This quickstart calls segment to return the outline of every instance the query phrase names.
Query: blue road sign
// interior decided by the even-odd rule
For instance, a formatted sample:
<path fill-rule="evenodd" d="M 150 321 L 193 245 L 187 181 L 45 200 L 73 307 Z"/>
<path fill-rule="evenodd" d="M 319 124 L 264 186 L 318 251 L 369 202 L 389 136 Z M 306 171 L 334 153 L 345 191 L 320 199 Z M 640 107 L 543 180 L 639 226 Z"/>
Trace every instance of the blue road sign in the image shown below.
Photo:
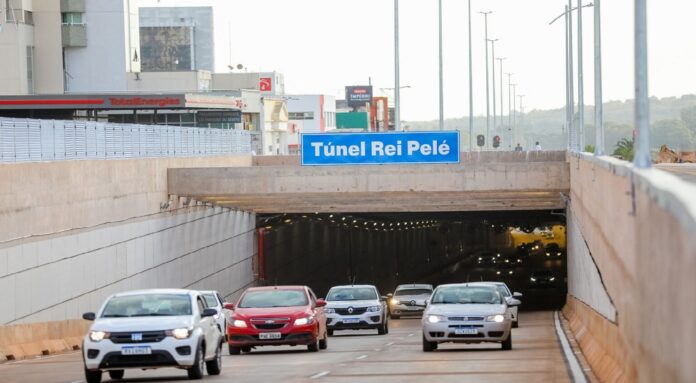
<path fill-rule="evenodd" d="M 389 164 L 446 164 L 459 163 L 460 158 L 459 137 L 459 131 L 444 131 L 440 132 L 400 132 L 378 133 L 328 133 L 302 134 L 302 165 L 308 166 L 327 165 L 366 165 Z"/>

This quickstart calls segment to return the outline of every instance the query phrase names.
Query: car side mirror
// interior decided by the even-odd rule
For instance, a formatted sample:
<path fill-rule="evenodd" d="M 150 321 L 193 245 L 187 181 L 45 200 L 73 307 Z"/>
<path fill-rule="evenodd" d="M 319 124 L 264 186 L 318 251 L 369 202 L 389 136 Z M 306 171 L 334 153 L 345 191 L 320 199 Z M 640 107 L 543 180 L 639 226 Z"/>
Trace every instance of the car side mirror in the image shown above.
<path fill-rule="evenodd" d="M 201 316 L 202 318 L 214 316 L 218 313 L 216 309 L 210 308 L 205 308 L 201 314 Z"/>
<path fill-rule="evenodd" d="M 230 310 L 234 310 L 235 306 L 233 303 L 224 303 L 223 307 L 226 309 Z"/>
<path fill-rule="evenodd" d="M 317 307 L 325 307 L 327 304 L 327 302 L 323 299 L 317 299 L 316 304 Z"/>
<path fill-rule="evenodd" d="M 520 298 L 524 295 L 518 292 L 514 292 L 512 296 L 515 298 Z"/>
<path fill-rule="evenodd" d="M 389 299 L 388 296 L 381 296 L 380 299 L 382 301 L 387 301 Z"/>
<path fill-rule="evenodd" d="M 95 313 L 91 312 L 87 312 L 82 315 L 82 317 L 84 320 L 93 321 L 97 318 L 96 317 Z"/>
<path fill-rule="evenodd" d="M 426 307 L 429 305 L 430 301 L 429 300 L 425 300 L 424 303 Z"/>

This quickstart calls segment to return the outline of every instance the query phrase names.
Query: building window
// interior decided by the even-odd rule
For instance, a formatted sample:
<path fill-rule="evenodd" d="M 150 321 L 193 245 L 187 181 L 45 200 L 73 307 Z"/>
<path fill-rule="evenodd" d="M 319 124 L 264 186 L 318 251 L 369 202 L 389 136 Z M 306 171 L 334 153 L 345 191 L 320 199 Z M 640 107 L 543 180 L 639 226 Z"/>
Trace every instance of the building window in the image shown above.
<path fill-rule="evenodd" d="M 294 121 L 301 120 L 314 120 L 314 113 L 312 112 L 290 112 L 289 115 L 289 120 L 296 120 Z"/>
<path fill-rule="evenodd" d="M 82 13 L 74 12 L 66 12 L 62 13 L 62 23 L 65 25 L 82 25 L 84 24 L 83 19 L 83 15 Z"/>
<path fill-rule="evenodd" d="M 34 46 L 27 46 L 26 49 L 27 71 L 27 90 L 28 94 L 34 94 L 34 81 L 33 77 L 34 69 Z"/>

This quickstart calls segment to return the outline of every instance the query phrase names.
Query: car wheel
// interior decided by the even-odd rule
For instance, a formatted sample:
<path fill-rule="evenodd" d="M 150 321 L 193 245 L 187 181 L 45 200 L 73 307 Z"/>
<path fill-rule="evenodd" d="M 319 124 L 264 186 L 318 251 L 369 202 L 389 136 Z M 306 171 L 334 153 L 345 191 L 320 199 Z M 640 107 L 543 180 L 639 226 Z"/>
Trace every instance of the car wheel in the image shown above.
<path fill-rule="evenodd" d="M 519 326 L 518 319 L 516 322 L 515 320 L 512 324 L 513 329 L 514 328 L 518 328 Z"/>
<path fill-rule="evenodd" d="M 329 336 L 333 336 L 334 334 L 334 330 L 332 329 L 327 329 L 327 335 Z"/>
<path fill-rule="evenodd" d="M 89 370 L 85 368 L 85 379 L 87 383 L 100 383 L 102 378 L 102 371 L 99 370 L 95 371 Z"/>
<path fill-rule="evenodd" d="M 222 358 L 221 343 L 216 350 L 214 359 L 206 362 L 206 368 L 209 375 L 218 375 L 221 373 L 222 363 Z"/>
<path fill-rule="evenodd" d="M 110 370 L 109 373 L 110 378 L 114 380 L 119 380 L 123 378 L 124 376 L 124 370 Z"/>
<path fill-rule="evenodd" d="M 315 352 L 319 351 L 319 340 L 317 339 L 318 340 L 314 340 L 313 343 L 309 344 L 307 347 L 308 351 L 311 352 Z"/>
<path fill-rule="evenodd" d="M 228 344 L 228 351 L 230 355 L 240 355 L 242 350 L 238 347 L 233 347 L 233 346 Z"/>
<path fill-rule="evenodd" d="M 433 351 L 437 349 L 437 342 L 428 342 L 424 335 L 422 339 L 422 347 L 424 352 L 429 352 Z"/>
<path fill-rule="evenodd" d="M 204 373 L 205 367 L 204 349 L 204 345 L 200 344 L 196 352 L 196 357 L 194 361 L 194 365 L 187 370 L 188 378 L 193 380 L 202 379 Z"/>
<path fill-rule="evenodd" d="M 512 337 L 511 332 L 510 334 L 506 340 L 501 343 L 501 346 L 502 350 L 511 350 L 512 348 Z"/>
<path fill-rule="evenodd" d="M 387 332 L 387 325 L 385 320 L 385 323 L 381 324 L 377 329 L 378 329 L 378 334 L 381 335 L 385 335 Z"/>
<path fill-rule="evenodd" d="M 324 338 L 320 340 L 319 341 L 319 348 L 320 350 L 324 350 L 327 349 L 328 345 L 328 334 L 325 334 Z"/>

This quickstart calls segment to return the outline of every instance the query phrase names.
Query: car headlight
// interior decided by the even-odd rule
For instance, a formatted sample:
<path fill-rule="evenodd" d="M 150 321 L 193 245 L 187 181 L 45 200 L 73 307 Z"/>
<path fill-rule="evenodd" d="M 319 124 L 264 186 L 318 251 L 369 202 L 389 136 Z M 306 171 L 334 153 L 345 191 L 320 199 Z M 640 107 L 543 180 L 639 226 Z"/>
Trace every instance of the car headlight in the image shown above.
<path fill-rule="evenodd" d="M 551 255 L 550 254 L 549 252 L 546 252 L 546 255 L 547 257 Z"/>
<path fill-rule="evenodd" d="M 548 280 L 552 281 L 555 281 L 555 277 L 552 277 Z"/>
<path fill-rule="evenodd" d="M 372 306 L 367 308 L 367 312 L 377 312 L 381 311 L 381 306 Z"/>
<path fill-rule="evenodd" d="M 496 274 L 499 275 L 502 273 L 499 271 L 497 271 Z"/>
<path fill-rule="evenodd" d="M 327 314 L 333 314 L 335 313 L 335 309 L 334 308 L 330 308 L 326 307 L 325 306 L 324 311 Z"/>
<path fill-rule="evenodd" d="M 242 320 L 235 320 L 232 322 L 232 326 L 238 328 L 247 328 L 248 326 L 246 322 Z"/>
<path fill-rule="evenodd" d="M 171 331 L 166 331 L 166 336 L 171 336 L 178 340 L 185 339 L 189 338 L 192 333 L 191 329 L 185 328 L 177 328 L 179 329 L 169 330 Z"/>
<path fill-rule="evenodd" d="M 514 273 L 511 269 L 508 274 L 512 275 Z"/>
<path fill-rule="evenodd" d="M 428 315 L 427 319 L 429 323 L 437 323 L 441 322 L 446 321 L 446 317 L 439 315 Z"/>
<path fill-rule="evenodd" d="M 294 325 L 297 326 L 302 326 L 310 324 L 313 320 L 314 319 L 312 316 L 309 316 L 305 317 L 299 318 L 294 321 Z"/>
<path fill-rule="evenodd" d="M 500 315 L 487 316 L 486 319 L 486 321 L 500 323 L 504 321 L 505 317 L 506 316 L 502 315 L 498 314 Z"/>
<path fill-rule="evenodd" d="M 94 342 L 98 342 L 105 339 L 108 339 L 110 335 L 108 332 L 100 331 L 90 331 L 89 336 L 90 339 Z"/>
<path fill-rule="evenodd" d="M 391 304 L 394 305 L 399 305 L 401 302 L 397 299 L 392 298 L 390 301 Z"/>
<path fill-rule="evenodd" d="M 536 278 L 532 277 L 529 279 L 533 282 L 536 282 Z"/>

